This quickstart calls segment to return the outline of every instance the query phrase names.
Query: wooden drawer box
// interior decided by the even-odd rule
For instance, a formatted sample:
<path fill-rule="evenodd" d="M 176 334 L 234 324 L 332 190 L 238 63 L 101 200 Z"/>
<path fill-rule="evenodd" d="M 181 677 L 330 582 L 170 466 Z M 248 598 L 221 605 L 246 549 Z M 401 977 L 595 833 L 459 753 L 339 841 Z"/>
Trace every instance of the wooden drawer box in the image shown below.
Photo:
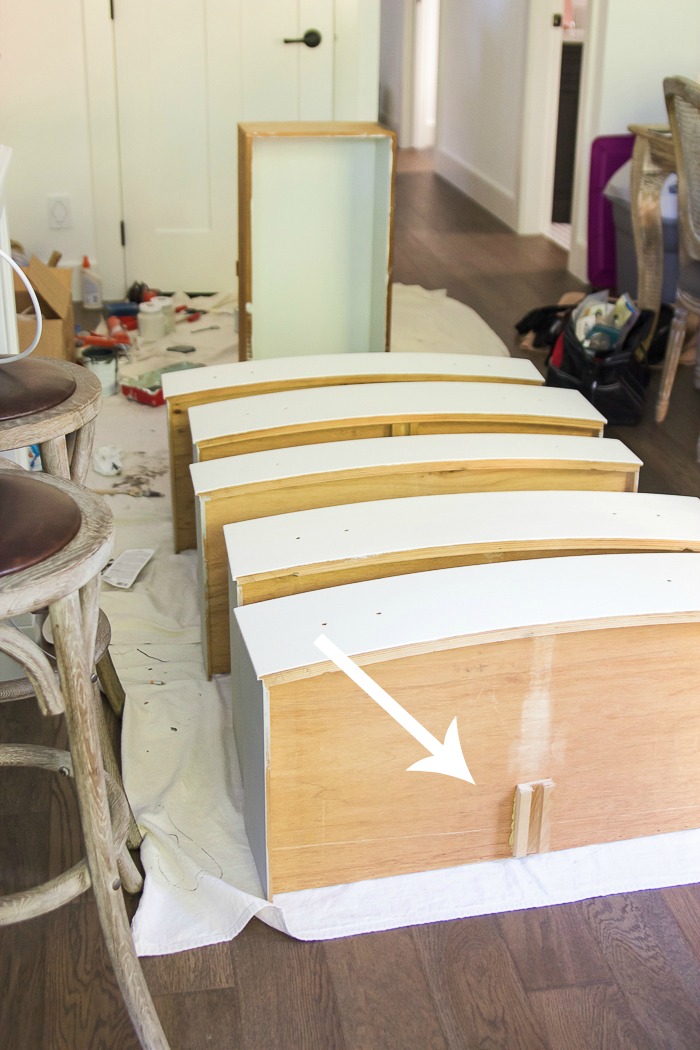
<path fill-rule="evenodd" d="M 498 382 L 542 385 L 544 379 L 535 366 L 525 359 L 468 354 L 402 353 L 386 354 L 357 353 L 271 359 L 212 366 L 163 374 L 163 392 L 167 404 L 175 551 L 196 547 L 196 529 L 194 517 L 194 499 L 189 470 L 192 459 L 192 440 L 188 411 L 193 407 L 246 396 L 310 388 L 352 384 L 421 381 L 430 380 L 465 382 Z"/>
<path fill-rule="evenodd" d="M 698 827 L 700 823 L 700 766 L 697 761 L 700 709 L 700 554 L 685 553 L 593 556 L 472 566 L 360 583 L 262 602 L 236 610 L 234 621 L 239 670 L 234 679 L 234 725 L 242 769 L 248 834 L 266 895 L 510 857 L 516 787 L 552 780 L 549 848 L 557 850 Z M 456 717 L 462 753 L 475 783 L 409 767 L 429 755 L 423 745 L 315 647 L 321 633 L 358 664 L 439 743 Z"/>
<path fill-rule="evenodd" d="M 340 122 L 244 123 L 238 125 L 239 259 L 239 340 L 241 360 L 294 355 L 384 351 L 389 347 L 393 217 L 396 140 L 394 133 L 377 124 Z"/>

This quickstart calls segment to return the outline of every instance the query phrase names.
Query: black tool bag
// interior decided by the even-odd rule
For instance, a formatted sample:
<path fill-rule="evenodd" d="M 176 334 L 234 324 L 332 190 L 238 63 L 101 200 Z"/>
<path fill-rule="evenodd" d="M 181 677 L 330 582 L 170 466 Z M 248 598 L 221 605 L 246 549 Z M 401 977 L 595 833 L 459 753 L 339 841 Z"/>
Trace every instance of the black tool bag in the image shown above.
<path fill-rule="evenodd" d="M 639 423 L 643 415 L 646 391 L 649 381 L 649 369 L 644 343 L 653 325 L 654 311 L 643 309 L 622 343 L 618 342 L 612 349 L 594 351 L 584 347 L 576 335 L 572 320 L 568 320 L 547 360 L 546 385 L 577 389 L 604 415 L 610 424 L 631 425 Z"/>

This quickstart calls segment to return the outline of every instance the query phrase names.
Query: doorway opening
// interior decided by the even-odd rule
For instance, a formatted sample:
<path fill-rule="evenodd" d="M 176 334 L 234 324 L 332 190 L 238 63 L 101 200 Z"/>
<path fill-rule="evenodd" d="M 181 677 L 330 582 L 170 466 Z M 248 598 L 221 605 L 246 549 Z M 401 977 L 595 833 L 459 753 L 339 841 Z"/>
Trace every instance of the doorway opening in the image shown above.
<path fill-rule="evenodd" d="M 399 148 L 429 151 L 435 146 L 436 134 L 440 7 L 440 0 L 382 0 L 381 12 L 379 120 L 397 133 Z"/>
<path fill-rule="evenodd" d="M 413 85 L 407 85 L 407 90 L 411 91 L 413 102 L 413 139 L 412 146 L 417 149 L 429 149 L 435 146 L 436 140 L 440 0 L 422 0 L 415 7 L 415 17 L 413 76 Z"/>
<path fill-rule="evenodd" d="M 561 55 L 559 81 L 556 137 L 550 224 L 546 232 L 547 236 L 567 252 L 571 250 L 571 215 L 572 209 L 582 64 L 587 10 L 587 2 L 575 3 L 571 0 L 563 4 Z"/>

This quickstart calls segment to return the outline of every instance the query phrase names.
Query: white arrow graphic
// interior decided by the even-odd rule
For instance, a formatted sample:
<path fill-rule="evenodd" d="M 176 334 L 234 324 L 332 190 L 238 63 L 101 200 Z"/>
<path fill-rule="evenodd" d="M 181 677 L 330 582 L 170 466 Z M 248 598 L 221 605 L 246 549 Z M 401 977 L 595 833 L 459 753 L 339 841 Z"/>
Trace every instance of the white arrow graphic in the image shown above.
<path fill-rule="evenodd" d="M 351 659 L 322 633 L 314 643 L 328 658 L 425 748 L 430 753 L 429 757 L 420 760 L 409 767 L 407 771 L 425 771 L 451 776 L 475 784 L 464 758 L 459 738 L 456 717 L 451 721 L 443 744 L 427 730 L 402 706 L 371 678 Z"/>

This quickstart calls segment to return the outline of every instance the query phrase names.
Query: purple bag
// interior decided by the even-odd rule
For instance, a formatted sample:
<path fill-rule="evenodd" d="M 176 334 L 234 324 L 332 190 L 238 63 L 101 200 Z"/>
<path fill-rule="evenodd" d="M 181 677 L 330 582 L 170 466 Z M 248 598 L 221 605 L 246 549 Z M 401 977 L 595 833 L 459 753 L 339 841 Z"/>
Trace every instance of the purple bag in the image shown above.
<path fill-rule="evenodd" d="M 634 143 L 634 134 L 597 137 L 592 143 L 589 184 L 588 229 L 588 248 L 587 267 L 588 279 L 593 288 L 615 288 L 617 280 L 615 232 L 612 204 L 604 197 L 604 189 L 611 176 L 631 157 Z"/>

